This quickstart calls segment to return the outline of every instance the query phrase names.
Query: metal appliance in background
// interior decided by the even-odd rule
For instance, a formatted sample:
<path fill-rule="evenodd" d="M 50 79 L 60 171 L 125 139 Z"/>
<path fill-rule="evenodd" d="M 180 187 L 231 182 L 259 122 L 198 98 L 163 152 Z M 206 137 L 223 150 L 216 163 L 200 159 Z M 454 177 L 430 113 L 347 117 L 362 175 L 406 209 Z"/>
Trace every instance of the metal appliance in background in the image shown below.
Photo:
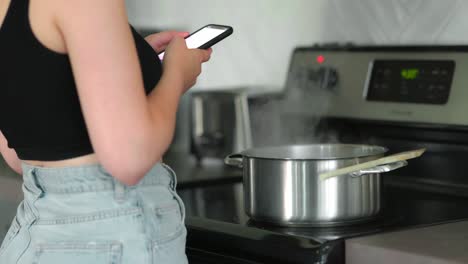
<path fill-rule="evenodd" d="M 296 49 L 292 55 L 284 97 L 305 98 L 304 106 L 282 114 L 304 122 L 319 120 L 309 136 L 327 144 L 330 138 L 341 144 L 364 144 L 384 146 L 394 152 L 425 148 L 425 155 L 411 162 L 409 166 L 388 173 L 381 177 L 382 187 L 381 214 L 372 221 L 345 226 L 319 227 L 277 227 L 264 222 L 251 220 L 244 214 L 242 196 L 238 193 L 242 184 L 241 176 L 236 183 L 232 179 L 224 184 L 186 188 L 179 191 L 186 204 L 187 212 L 192 206 L 204 204 L 203 214 L 187 214 L 187 225 L 189 232 L 187 243 L 187 253 L 192 263 L 220 262 L 237 263 L 295 263 L 338 264 L 345 263 L 345 242 L 350 238 L 399 230 L 410 229 L 468 219 L 468 179 L 465 174 L 468 169 L 468 96 L 468 47 L 464 46 L 316 46 Z M 316 112 L 314 106 L 327 101 L 322 112 Z M 198 194 L 193 199 L 192 191 Z M 298 193 L 304 190 L 290 190 Z"/>
<path fill-rule="evenodd" d="M 222 158 L 227 155 L 234 152 L 238 152 L 252 147 L 252 133 L 250 125 L 250 117 L 246 91 L 243 89 L 226 89 L 224 90 L 216 90 L 200 91 L 191 93 L 191 109 L 190 113 L 191 117 L 190 125 L 191 147 L 191 153 L 195 155 L 199 161 L 205 157 Z"/>

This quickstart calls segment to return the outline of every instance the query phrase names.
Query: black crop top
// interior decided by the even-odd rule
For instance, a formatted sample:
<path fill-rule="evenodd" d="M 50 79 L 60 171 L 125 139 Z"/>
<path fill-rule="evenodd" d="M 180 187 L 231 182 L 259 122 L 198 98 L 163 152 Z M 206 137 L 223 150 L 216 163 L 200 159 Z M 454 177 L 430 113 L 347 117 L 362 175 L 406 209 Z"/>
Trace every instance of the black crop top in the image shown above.
<path fill-rule="evenodd" d="M 82 114 L 70 62 L 68 55 L 56 53 L 42 45 L 32 32 L 28 16 L 29 0 L 12 0 L 3 23 L 0 27 L 0 130 L 7 139 L 9 147 L 15 149 L 20 159 L 49 161 L 66 159 L 92 153 L 93 151 Z M 131 27 L 138 52 L 146 94 L 150 92 L 160 79 L 162 72 L 161 62 L 153 48 Z"/>

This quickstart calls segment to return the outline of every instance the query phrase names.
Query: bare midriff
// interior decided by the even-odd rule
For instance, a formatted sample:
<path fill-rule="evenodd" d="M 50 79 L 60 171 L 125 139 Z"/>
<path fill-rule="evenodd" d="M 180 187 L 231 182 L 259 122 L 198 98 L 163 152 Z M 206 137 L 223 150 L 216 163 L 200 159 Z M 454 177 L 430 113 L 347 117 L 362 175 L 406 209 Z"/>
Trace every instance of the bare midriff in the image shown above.
<path fill-rule="evenodd" d="M 24 162 L 31 165 L 41 167 L 63 167 L 78 166 L 87 165 L 98 164 L 99 162 L 95 153 L 91 154 L 90 154 L 82 156 L 69 159 L 62 160 L 56 161 L 47 161 L 25 160 L 21 160 Z M 163 162 L 163 159 L 161 159 L 157 162 Z"/>
<path fill-rule="evenodd" d="M 24 162 L 31 165 L 42 167 L 62 167 L 77 166 L 95 164 L 99 163 L 96 154 L 92 153 L 94 154 L 90 154 L 73 158 L 69 159 L 62 160 L 56 161 L 47 161 L 25 160 L 21 160 Z"/>

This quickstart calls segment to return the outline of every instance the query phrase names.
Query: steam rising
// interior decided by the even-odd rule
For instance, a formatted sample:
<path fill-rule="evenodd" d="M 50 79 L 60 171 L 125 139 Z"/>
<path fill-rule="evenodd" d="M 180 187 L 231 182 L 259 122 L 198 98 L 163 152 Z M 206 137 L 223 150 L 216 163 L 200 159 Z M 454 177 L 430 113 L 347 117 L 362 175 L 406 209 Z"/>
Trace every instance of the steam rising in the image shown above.
<path fill-rule="evenodd" d="M 335 136 L 328 134 L 324 135 L 319 133 L 316 128 L 322 116 L 327 113 L 329 108 L 331 91 L 321 87 L 319 81 L 311 81 L 310 71 L 300 65 L 293 65 L 290 70 L 288 77 L 286 88 L 281 99 L 269 100 L 259 104 L 255 104 L 251 114 L 254 147 L 288 144 L 292 144 L 329 143 L 337 141 Z"/>

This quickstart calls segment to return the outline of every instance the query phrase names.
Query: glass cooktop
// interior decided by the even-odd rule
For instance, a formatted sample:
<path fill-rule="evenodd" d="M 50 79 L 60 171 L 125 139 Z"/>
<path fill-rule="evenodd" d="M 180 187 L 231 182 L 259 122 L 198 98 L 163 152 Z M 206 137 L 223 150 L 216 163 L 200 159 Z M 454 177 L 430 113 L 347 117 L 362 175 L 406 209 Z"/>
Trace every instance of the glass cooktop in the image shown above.
<path fill-rule="evenodd" d="M 239 225 L 248 228 L 261 229 L 316 239 L 318 241 L 325 241 L 358 236 L 386 231 L 430 225 L 468 218 L 468 198 L 431 193 L 387 186 L 384 190 L 384 207 L 381 214 L 368 222 L 345 226 L 329 227 L 302 227 L 292 228 L 280 227 L 265 223 L 252 221 L 244 212 L 243 187 L 241 182 L 185 188 L 178 191 L 186 206 L 187 218 L 194 217 Z"/>

